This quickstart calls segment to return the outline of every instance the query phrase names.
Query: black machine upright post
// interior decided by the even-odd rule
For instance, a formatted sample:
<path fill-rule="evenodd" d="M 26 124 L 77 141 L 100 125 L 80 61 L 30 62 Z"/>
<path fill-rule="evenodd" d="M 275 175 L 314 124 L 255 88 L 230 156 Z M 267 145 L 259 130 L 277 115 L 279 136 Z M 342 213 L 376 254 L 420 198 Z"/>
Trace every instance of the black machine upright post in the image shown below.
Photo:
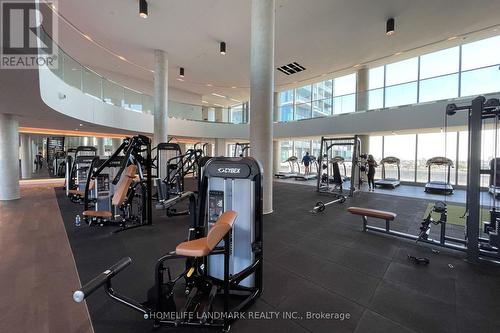
<path fill-rule="evenodd" d="M 152 163 L 151 144 L 151 140 L 147 137 L 146 144 L 146 171 L 147 175 L 146 175 L 147 197 L 147 205 L 146 209 L 147 213 L 147 224 L 150 225 L 152 224 Z"/>
<path fill-rule="evenodd" d="M 468 215 L 466 228 L 467 242 L 467 256 L 469 261 L 474 262 L 478 260 L 479 256 L 479 249 L 478 245 L 480 218 L 480 192 L 481 170 L 481 144 L 482 122 L 483 109 L 485 100 L 484 96 L 479 96 L 472 101 L 471 108 L 469 112 L 469 156 L 473 158 L 469 158 L 468 183 L 467 191 L 468 211 Z"/>

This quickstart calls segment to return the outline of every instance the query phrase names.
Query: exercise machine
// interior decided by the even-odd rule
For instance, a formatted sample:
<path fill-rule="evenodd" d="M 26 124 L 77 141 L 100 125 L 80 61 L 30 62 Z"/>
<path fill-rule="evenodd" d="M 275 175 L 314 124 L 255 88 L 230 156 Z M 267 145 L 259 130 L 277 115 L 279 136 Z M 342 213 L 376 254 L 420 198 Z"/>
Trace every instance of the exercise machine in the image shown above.
<path fill-rule="evenodd" d="M 234 157 L 247 157 L 249 156 L 250 148 L 250 144 L 248 143 L 240 143 L 238 142 L 234 144 L 233 158 Z"/>
<path fill-rule="evenodd" d="M 293 178 L 299 175 L 300 173 L 300 165 L 296 156 L 291 156 L 284 161 L 287 162 L 289 166 L 289 172 L 279 172 L 275 174 L 275 177 L 280 179 Z"/>
<path fill-rule="evenodd" d="M 400 159 L 396 157 L 387 157 L 383 158 L 380 162 L 380 164 L 382 168 L 382 178 L 374 182 L 376 186 L 385 187 L 390 187 L 394 189 L 398 186 L 400 185 L 400 178 L 401 174 L 400 165 Z M 386 172 L 386 166 L 388 165 L 395 165 L 397 169 L 397 178 L 391 178 L 387 177 Z"/>
<path fill-rule="evenodd" d="M 428 192 L 444 194 L 453 194 L 454 189 L 450 182 L 451 173 L 451 169 L 453 166 L 453 161 L 445 157 L 434 157 L 426 161 L 426 165 L 428 169 L 428 181 L 425 187 L 425 192 Z M 432 166 L 444 166 L 446 169 L 446 181 L 433 181 L 431 175 Z"/>
<path fill-rule="evenodd" d="M 361 144 L 360 138 L 356 135 L 352 137 L 334 138 L 321 137 L 320 155 L 321 159 L 319 162 L 321 166 L 318 170 L 317 185 L 317 191 L 321 193 L 338 194 L 339 192 L 343 195 L 344 191 L 343 181 L 340 175 L 339 162 L 341 160 L 336 157 L 340 156 L 345 168 L 345 162 L 350 160 L 351 168 L 351 175 L 348 180 L 349 185 L 346 190 L 346 194 L 351 197 L 361 188 L 361 174 L 360 170 Z M 331 166 L 329 165 L 331 161 Z"/>
<path fill-rule="evenodd" d="M 137 136 L 125 138 L 119 148 L 106 160 L 101 163 L 97 156 L 92 162 L 86 181 L 86 185 L 84 193 L 84 208 L 83 217 L 90 226 L 119 226 L 121 231 L 152 224 L 152 170 L 151 141 L 147 136 L 137 135 Z M 111 206 L 94 205 L 95 210 L 90 210 L 91 199 L 89 196 L 92 186 L 99 196 L 99 192 L 109 193 L 109 186 L 110 180 L 115 189 L 111 199 Z M 109 168 L 118 164 L 118 168 L 111 181 Z M 109 184 L 104 187 L 100 184 Z"/>
<path fill-rule="evenodd" d="M 500 158 L 495 158 L 490 161 L 490 167 L 489 188 L 488 190 L 491 195 L 493 195 L 496 199 L 500 198 Z"/>
<path fill-rule="evenodd" d="M 263 261 L 262 220 L 262 177 L 261 168 L 257 161 L 251 158 L 221 158 L 212 158 L 204 167 L 198 217 L 196 225 L 192 226 L 189 239 L 177 245 L 176 249 L 158 259 L 155 268 L 155 284 L 147 294 L 147 302 L 141 303 L 120 294 L 113 287 L 113 279 L 132 262 L 129 257 L 124 258 L 73 293 L 73 300 L 81 302 L 102 286 L 110 298 L 140 313 L 144 319 L 151 320 L 154 327 L 167 326 L 216 327 L 228 332 L 231 322 L 238 318 L 230 315 L 243 311 L 259 297 L 262 291 L 263 281 L 262 271 Z M 185 260 L 185 269 L 178 275 L 172 276 L 173 270 L 169 263 L 175 260 Z M 178 306 L 180 298 L 185 298 L 183 304 Z"/>
<path fill-rule="evenodd" d="M 97 148 L 90 146 L 80 146 L 75 149 L 74 155 L 70 154 L 67 154 L 66 159 L 66 167 L 65 184 L 66 194 L 72 202 L 79 203 L 82 201 L 85 189 L 87 177 L 87 173 L 93 160 L 97 155 Z"/>

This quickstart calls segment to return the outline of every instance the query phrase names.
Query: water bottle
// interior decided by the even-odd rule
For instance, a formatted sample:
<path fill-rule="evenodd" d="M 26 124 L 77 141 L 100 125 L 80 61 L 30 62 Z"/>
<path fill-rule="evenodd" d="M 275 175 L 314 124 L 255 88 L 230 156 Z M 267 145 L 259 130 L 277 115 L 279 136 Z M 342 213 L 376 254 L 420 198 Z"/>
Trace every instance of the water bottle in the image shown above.
<path fill-rule="evenodd" d="M 81 220 L 80 215 L 76 215 L 75 220 L 75 225 L 76 227 L 80 227 L 81 225 Z"/>

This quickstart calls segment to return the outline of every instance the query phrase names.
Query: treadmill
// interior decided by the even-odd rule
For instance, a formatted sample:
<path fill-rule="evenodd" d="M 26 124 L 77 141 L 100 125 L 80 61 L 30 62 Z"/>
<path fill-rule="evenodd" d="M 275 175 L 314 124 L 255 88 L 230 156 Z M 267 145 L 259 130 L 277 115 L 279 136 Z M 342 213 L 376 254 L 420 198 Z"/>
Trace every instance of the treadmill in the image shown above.
<path fill-rule="evenodd" d="M 313 165 L 315 166 L 315 170 L 314 172 L 310 171 L 310 174 L 300 173 L 294 177 L 296 179 L 294 180 L 305 181 L 315 179 L 317 178 L 317 175 L 319 170 L 319 166 L 317 160 L 314 156 L 311 156 L 310 166 L 310 170 L 311 170 Z M 305 173 L 305 168 L 304 171 Z"/>
<path fill-rule="evenodd" d="M 400 165 L 400 159 L 396 157 L 390 156 L 391 157 L 386 157 L 381 160 L 380 163 L 382 167 L 382 179 L 375 181 L 375 186 L 386 187 L 388 187 L 394 189 L 398 186 L 400 185 L 400 178 L 401 174 Z M 397 178 L 391 178 L 386 176 L 386 165 L 395 165 L 397 168 Z"/>
<path fill-rule="evenodd" d="M 428 181 L 425 187 L 425 192 L 430 193 L 438 193 L 447 195 L 449 194 L 453 194 L 454 189 L 450 183 L 451 169 L 453 166 L 453 161 L 445 157 L 434 157 L 426 161 L 426 165 L 428 169 Z M 441 181 L 431 181 L 431 172 L 432 166 L 443 166 L 447 168 L 447 182 Z"/>
<path fill-rule="evenodd" d="M 500 158 L 495 158 L 490 161 L 490 172 L 489 189 L 489 193 L 499 200 L 500 196 Z"/>
<path fill-rule="evenodd" d="M 300 175 L 300 165 L 296 156 L 291 156 L 286 160 L 285 160 L 289 165 L 290 171 L 288 172 L 279 172 L 275 174 L 275 177 L 282 179 L 293 178 L 299 175 Z"/>

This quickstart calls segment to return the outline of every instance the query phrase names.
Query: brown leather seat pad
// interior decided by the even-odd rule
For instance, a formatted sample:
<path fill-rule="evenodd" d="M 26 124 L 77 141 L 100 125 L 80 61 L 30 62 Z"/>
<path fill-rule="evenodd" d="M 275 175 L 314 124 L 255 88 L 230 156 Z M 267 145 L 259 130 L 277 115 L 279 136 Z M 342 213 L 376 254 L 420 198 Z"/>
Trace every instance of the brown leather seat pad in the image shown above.
<path fill-rule="evenodd" d="M 97 211 L 89 210 L 83 212 L 83 216 L 91 217 L 110 218 L 112 217 L 112 213 L 109 211 Z"/>
<path fill-rule="evenodd" d="M 233 211 L 228 211 L 223 213 L 212 227 L 206 237 L 181 243 L 176 248 L 176 254 L 191 257 L 202 257 L 207 256 L 224 237 L 231 229 L 237 216 L 237 213 Z"/>
<path fill-rule="evenodd" d="M 396 213 L 378 210 L 365 208 L 357 207 L 349 207 L 347 210 L 351 213 L 355 215 L 359 215 L 364 216 L 376 218 L 387 220 L 393 220 L 397 217 Z"/>

